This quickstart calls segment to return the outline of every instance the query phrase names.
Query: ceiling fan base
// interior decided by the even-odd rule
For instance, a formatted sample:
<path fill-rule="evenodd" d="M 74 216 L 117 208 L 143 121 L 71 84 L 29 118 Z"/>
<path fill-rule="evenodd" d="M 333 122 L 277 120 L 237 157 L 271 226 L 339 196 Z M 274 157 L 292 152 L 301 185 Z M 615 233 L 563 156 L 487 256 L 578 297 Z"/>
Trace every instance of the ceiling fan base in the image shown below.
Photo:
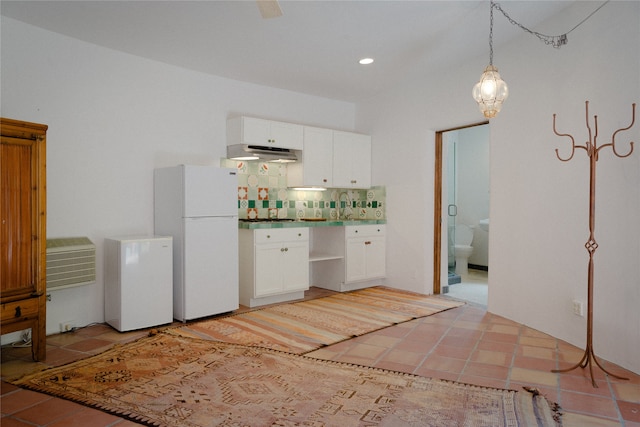
<path fill-rule="evenodd" d="M 283 15 L 282 11 L 278 2 L 278 0 L 257 0 L 258 7 L 263 18 L 268 19 L 279 17 Z"/>

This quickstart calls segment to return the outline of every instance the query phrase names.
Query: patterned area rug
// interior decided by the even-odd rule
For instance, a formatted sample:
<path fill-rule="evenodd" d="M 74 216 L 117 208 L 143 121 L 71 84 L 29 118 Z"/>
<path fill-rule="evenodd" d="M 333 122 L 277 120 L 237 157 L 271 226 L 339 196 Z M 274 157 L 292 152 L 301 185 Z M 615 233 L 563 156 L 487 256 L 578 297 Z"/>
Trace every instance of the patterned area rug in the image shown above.
<path fill-rule="evenodd" d="M 150 426 L 341 426 L 432 426 L 437 427 L 460 426 L 560 426 L 557 409 L 539 394 L 485 388 L 346 364 L 319 360 L 272 350 L 183 337 L 162 333 L 105 352 L 87 359 L 27 376 L 13 384 L 80 402 Z"/>
<path fill-rule="evenodd" d="M 179 335 L 263 347 L 299 354 L 304 354 L 322 347 L 390 326 L 433 314 L 463 305 L 465 303 L 434 296 L 429 296 L 383 287 L 374 287 L 346 293 L 342 293 L 312 300 L 275 306 L 221 318 L 196 322 L 169 332 Z"/>

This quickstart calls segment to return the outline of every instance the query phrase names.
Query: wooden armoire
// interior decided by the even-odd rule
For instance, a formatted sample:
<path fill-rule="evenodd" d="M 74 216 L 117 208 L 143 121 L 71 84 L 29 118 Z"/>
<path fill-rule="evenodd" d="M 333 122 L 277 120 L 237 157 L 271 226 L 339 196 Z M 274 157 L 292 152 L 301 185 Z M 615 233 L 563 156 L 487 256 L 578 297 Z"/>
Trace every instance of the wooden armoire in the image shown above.
<path fill-rule="evenodd" d="M 10 119 L 0 118 L 0 131 L 1 135 L 0 154 L 0 286 L 1 317 L 0 330 L 1 334 L 31 329 L 33 360 L 44 360 L 46 356 L 46 132 L 49 126 Z"/>

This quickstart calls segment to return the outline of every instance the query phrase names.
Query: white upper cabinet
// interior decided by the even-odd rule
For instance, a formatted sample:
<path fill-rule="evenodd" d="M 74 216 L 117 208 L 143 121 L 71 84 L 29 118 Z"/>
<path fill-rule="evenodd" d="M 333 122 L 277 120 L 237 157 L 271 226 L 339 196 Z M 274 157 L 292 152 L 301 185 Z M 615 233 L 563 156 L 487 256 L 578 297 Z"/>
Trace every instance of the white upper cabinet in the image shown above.
<path fill-rule="evenodd" d="M 333 130 L 304 126 L 304 147 L 301 162 L 288 164 L 288 187 L 333 187 Z"/>
<path fill-rule="evenodd" d="M 371 137 L 367 135 L 312 127 L 304 127 L 304 148 L 302 152 L 302 162 L 288 164 L 288 187 L 309 187 L 313 186 L 339 188 L 371 188 Z"/>
<path fill-rule="evenodd" d="M 333 187 L 342 188 L 369 188 L 371 185 L 371 136 L 359 134 L 349 132 L 333 131 Z"/>
<path fill-rule="evenodd" d="M 255 118 L 247 117 L 238 117 L 227 119 L 227 145 L 244 144 L 275 147 L 297 150 L 303 150 L 303 126 L 301 125 Z"/>

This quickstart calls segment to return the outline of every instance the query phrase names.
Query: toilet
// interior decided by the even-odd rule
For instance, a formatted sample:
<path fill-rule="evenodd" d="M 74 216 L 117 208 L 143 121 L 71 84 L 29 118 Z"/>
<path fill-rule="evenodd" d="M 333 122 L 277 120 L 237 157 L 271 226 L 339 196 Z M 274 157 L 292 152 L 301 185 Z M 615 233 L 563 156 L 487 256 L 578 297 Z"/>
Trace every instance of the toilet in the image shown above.
<path fill-rule="evenodd" d="M 473 247 L 471 245 L 474 236 L 472 228 L 464 224 L 456 225 L 455 236 L 455 271 L 457 275 L 464 276 L 468 275 L 468 259 L 471 255 L 473 251 Z"/>

